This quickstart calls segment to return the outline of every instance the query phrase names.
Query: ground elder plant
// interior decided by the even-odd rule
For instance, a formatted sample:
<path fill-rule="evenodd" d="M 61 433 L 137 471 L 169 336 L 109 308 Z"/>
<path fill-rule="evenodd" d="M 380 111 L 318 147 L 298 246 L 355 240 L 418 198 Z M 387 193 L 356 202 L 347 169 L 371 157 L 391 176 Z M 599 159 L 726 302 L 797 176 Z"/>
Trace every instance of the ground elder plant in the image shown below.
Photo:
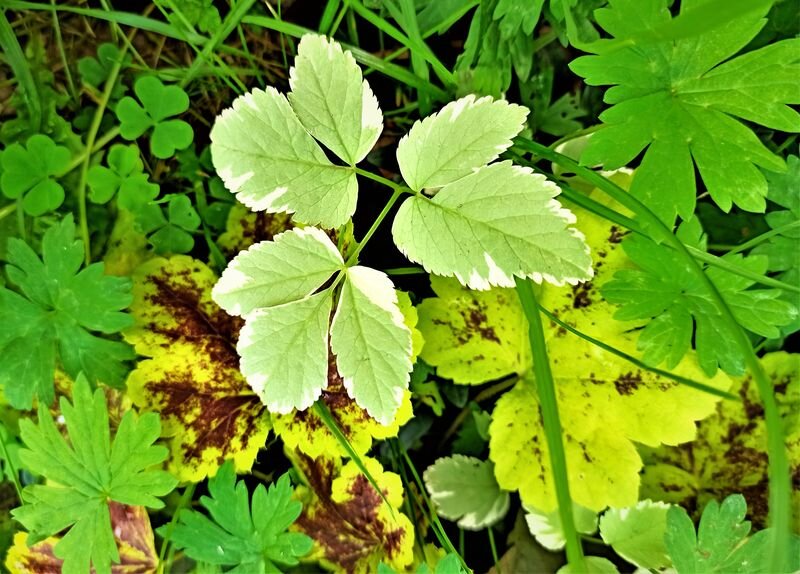
<path fill-rule="evenodd" d="M 0 569 L 16 574 L 137 572 L 403 574 L 539 573 L 791 573 L 800 571 L 800 353 L 800 147 L 800 11 L 792 0 L 230 0 L 174 0 L 136 3 L 4 1 L 0 19 Z"/>

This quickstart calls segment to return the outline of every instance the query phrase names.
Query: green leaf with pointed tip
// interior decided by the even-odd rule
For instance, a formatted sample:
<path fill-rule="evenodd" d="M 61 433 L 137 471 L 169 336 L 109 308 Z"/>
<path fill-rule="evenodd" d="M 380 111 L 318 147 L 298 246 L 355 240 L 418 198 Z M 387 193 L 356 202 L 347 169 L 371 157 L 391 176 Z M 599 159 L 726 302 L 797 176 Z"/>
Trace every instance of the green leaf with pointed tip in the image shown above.
<path fill-rule="evenodd" d="M 269 86 L 266 91 L 257 89 L 234 100 L 232 107 L 223 111 L 216 121 L 211 133 L 211 149 L 214 166 L 226 186 L 238 199 L 252 210 L 273 213 L 284 212 L 293 213 L 297 221 L 334 228 L 343 224 L 354 214 L 357 197 L 357 183 L 355 173 L 350 169 L 332 164 L 298 119 L 285 97 Z"/>
<path fill-rule="evenodd" d="M 667 0 L 614 0 L 609 7 L 596 11 L 597 22 L 621 44 L 604 52 L 599 42 L 598 54 L 575 59 L 569 66 L 591 85 L 610 85 L 604 100 L 613 106 L 599 116 L 607 127 L 593 134 L 580 161 L 587 165 L 601 164 L 613 170 L 630 162 L 646 149 L 630 190 L 670 225 L 678 216 L 689 219 L 696 204 L 695 164 L 712 198 L 726 212 L 735 204 L 748 211 L 764 212 L 767 182 L 756 166 L 776 171 L 785 169 L 784 161 L 764 146 L 753 131 L 737 118 L 786 132 L 800 131 L 800 115 L 788 105 L 800 103 L 797 79 L 800 69 L 800 39 L 783 40 L 733 58 L 760 30 L 766 21 L 762 18 L 771 3 L 763 2 L 763 9 L 747 11 L 724 26 L 714 28 L 702 34 L 679 38 L 648 41 L 635 40 L 643 31 L 669 25 L 671 18 Z M 703 1 L 681 2 L 681 15 Z"/>
<path fill-rule="evenodd" d="M 344 266 L 344 260 L 328 236 L 318 228 L 309 227 L 287 231 L 276 236 L 273 241 L 260 242 L 239 253 L 224 271 L 213 291 L 214 301 L 232 315 L 246 315 L 255 309 L 288 303 L 310 295 L 328 280 L 331 275 Z"/>
<path fill-rule="evenodd" d="M 22 198 L 22 205 L 26 214 L 33 216 L 39 216 L 56 209 L 63 203 L 65 195 L 63 187 L 54 179 L 67 169 L 71 155 L 68 148 L 58 145 L 47 135 L 36 134 L 27 139 L 24 147 L 18 143 L 11 144 L 0 155 L 1 170 L 0 185 L 5 196 L 11 199 Z"/>
<path fill-rule="evenodd" d="M 240 333 L 237 349 L 241 358 L 240 368 L 248 383 L 272 412 L 286 414 L 294 409 L 303 410 L 311 406 L 319 397 L 328 382 L 328 327 L 333 299 L 332 291 L 328 289 L 300 300 L 267 308 L 258 309 L 249 314 Z"/>
<path fill-rule="evenodd" d="M 267 488 L 262 484 L 258 485 L 250 498 L 244 481 L 237 482 L 233 463 L 228 460 L 209 481 L 209 496 L 201 497 L 200 502 L 207 513 L 183 509 L 171 537 L 176 547 L 184 549 L 189 557 L 198 561 L 216 565 L 237 566 L 236 572 L 281 572 L 276 565 L 291 566 L 298 564 L 298 558 L 308 553 L 312 546 L 312 539 L 302 533 L 286 531 L 301 514 L 302 504 L 292 498 L 293 491 L 288 473 L 285 473 Z M 161 535 L 170 536 L 170 528 L 166 526 L 158 530 Z"/>
<path fill-rule="evenodd" d="M 450 457 L 440 458 L 424 472 L 425 484 L 439 515 L 450 520 L 457 521 L 459 527 L 468 530 L 479 530 L 489 527 L 498 522 L 505 516 L 509 508 L 510 501 L 508 492 L 501 489 L 494 476 L 494 466 L 491 462 L 461 455 L 454 455 Z"/>
<path fill-rule="evenodd" d="M 566 283 L 576 284 L 592 277 L 591 258 L 581 233 L 569 226 L 576 218 L 553 198 L 561 191 L 557 186 L 529 169 L 513 165 L 506 161 L 483 167 L 463 178 L 442 188 L 431 200 L 420 194 L 407 199 L 396 215 L 392 229 L 395 244 L 411 260 L 422 264 L 429 273 L 446 276 L 454 276 L 463 284 L 474 289 L 487 289 L 492 286 L 514 287 L 514 277 L 530 278 L 539 283 L 545 281 L 559 285 Z"/>
<path fill-rule="evenodd" d="M 667 515 L 670 505 L 665 503 L 642 500 L 635 506 L 621 509 L 611 508 L 604 513 L 600 521 L 600 534 L 605 543 L 610 546 L 624 559 L 640 568 L 654 570 L 665 568 L 671 565 L 664 541 L 667 524 Z"/>
<path fill-rule="evenodd" d="M 477 99 L 472 94 L 448 104 L 437 113 L 415 123 L 409 133 L 401 139 L 397 149 L 397 159 L 404 180 L 414 190 L 440 187 L 466 176 L 476 169 L 494 160 L 511 145 L 512 139 L 523 129 L 528 112 L 524 107 L 487 97 Z"/>
<path fill-rule="evenodd" d="M 108 411 L 104 394 L 100 389 L 92 393 L 85 378 L 80 375 L 74 384 L 72 405 L 63 396 L 60 403 L 69 439 L 65 440 L 47 407 L 40 403 L 38 425 L 26 418 L 20 422 L 21 434 L 26 448 L 19 453 L 25 468 L 48 478 L 49 485 L 28 485 L 23 492 L 23 505 L 12 511 L 13 516 L 29 530 L 35 542 L 66 529 L 68 533 L 55 545 L 55 556 L 64 559 L 63 571 L 68 574 L 88 572 L 91 564 L 98 573 L 111 573 L 111 562 L 119 562 L 120 557 L 114 541 L 108 506 L 110 501 L 162 509 L 163 503 L 158 499 L 173 490 L 177 481 L 166 472 L 156 468 L 167 456 L 167 448 L 153 444 L 160 436 L 160 425 L 158 415 L 150 413 L 138 417 L 129 410 L 119 423 L 113 441 L 110 436 Z"/>
<path fill-rule="evenodd" d="M 319 35 L 308 34 L 301 38 L 294 66 L 290 71 L 290 85 L 293 91 L 287 96 L 298 118 L 308 132 L 344 161 L 351 165 L 360 162 L 373 147 L 382 130 L 383 118 L 377 100 L 367 82 L 363 79 L 361 70 L 349 51 L 344 51 L 339 44 Z"/>
<path fill-rule="evenodd" d="M 412 340 L 411 333 L 398 306 L 397 297 L 391 280 L 382 272 L 361 266 L 347 268 L 345 283 L 341 291 L 338 307 L 331 324 L 331 348 L 336 357 L 336 364 L 344 385 L 351 397 L 374 418 L 384 425 L 390 424 L 401 404 L 404 392 L 408 387 L 410 372 L 412 368 Z"/>

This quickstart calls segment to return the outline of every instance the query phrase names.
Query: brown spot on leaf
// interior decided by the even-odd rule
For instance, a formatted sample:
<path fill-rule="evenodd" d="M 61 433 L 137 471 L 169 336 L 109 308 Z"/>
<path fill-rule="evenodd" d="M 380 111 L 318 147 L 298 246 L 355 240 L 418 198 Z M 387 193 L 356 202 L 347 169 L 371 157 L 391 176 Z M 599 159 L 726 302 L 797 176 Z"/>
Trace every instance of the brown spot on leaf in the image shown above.
<path fill-rule="evenodd" d="M 641 375 L 637 373 L 629 372 L 618 376 L 614 381 L 615 388 L 620 395 L 630 395 L 637 390 L 642 381 Z"/>

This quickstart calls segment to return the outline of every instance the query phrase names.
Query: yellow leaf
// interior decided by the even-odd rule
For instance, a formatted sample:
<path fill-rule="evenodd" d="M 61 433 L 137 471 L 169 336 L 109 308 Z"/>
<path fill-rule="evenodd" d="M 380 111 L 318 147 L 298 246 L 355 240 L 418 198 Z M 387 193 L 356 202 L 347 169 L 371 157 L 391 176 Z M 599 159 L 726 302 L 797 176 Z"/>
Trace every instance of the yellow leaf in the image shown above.
<path fill-rule="evenodd" d="M 175 256 L 169 259 L 159 258 L 148 261 L 134 272 L 134 302 L 130 309 L 136 324 L 123 334 L 139 353 L 149 358 L 140 362 L 128 378 L 128 394 L 140 410 L 159 412 L 162 423 L 162 435 L 167 438 L 171 454 L 168 464 L 169 470 L 182 481 L 196 482 L 215 473 L 224 460 L 233 459 L 238 472 L 249 471 L 259 450 L 264 444 L 270 428 L 269 413 L 239 372 L 236 345 L 241 319 L 229 316 L 211 300 L 211 289 L 217 278 L 206 265 L 187 256 Z"/>
<path fill-rule="evenodd" d="M 282 232 L 293 228 L 290 215 L 285 213 L 272 214 L 264 212 L 252 212 L 242 204 L 237 202 L 229 212 L 225 231 L 219 236 L 217 243 L 221 250 L 229 259 L 252 245 L 261 241 L 270 240 L 276 235 Z"/>
<path fill-rule="evenodd" d="M 105 273 L 109 275 L 126 276 L 130 275 L 138 265 L 152 257 L 152 252 L 148 247 L 148 243 L 145 235 L 134 228 L 134 217 L 128 210 L 120 209 L 109 239 L 104 258 L 105 268 Z"/>
<path fill-rule="evenodd" d="M 154 574 L 158 568 L 158 556 L 155 550 L 153 533 L 148 515 L 144 507 L 122 505 L 111 501 L 110 506 L 111 522 L 120 559 L 120 563 L 112 564 L 111 570 L 112 574 Z M 14 535 L 14 544 L 9 550 L 5 562 L 5 566 L 11 574 L 45 574 L 61 572 L 63 561 L 54 555 L 54 547 L 61 537 L 50 537 L 29 547 L 27 543 L 27 533 L 19 532 Z"/>
<path fill-rule="evenodd" d="M 321 457 L 313 459 L 297 452 L 293 457 L 296 466 L 303 476 L 308 487 L 299 487 L 296 492 L 303 503 L 303 511 L 293 527 L 314 539 L 314 547 L 306 559 L 316 561 L 328 570 L 353 574 L 365 574 L 375 572 L 379 563 L 383 562 L 399 571 L 404 571 L 414 560 L 414 529 L 409 519 L 400 510 L 403 498 L 402 482 L 398 475 L 384 470 L 377 460 L 365 457 L 362 460 L 382 491 L 390 506 L 391 510 L 352 460 L 343 466 L 338 458 Z"/>

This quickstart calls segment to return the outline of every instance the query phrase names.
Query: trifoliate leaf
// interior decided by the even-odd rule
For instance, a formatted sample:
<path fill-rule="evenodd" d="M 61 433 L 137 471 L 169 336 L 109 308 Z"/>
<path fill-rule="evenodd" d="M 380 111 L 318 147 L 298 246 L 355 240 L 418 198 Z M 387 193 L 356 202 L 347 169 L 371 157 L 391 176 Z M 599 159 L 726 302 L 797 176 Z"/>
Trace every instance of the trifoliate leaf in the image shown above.
<path fill-rule="evenodd" d="M 655 570 L 670 566 L 671 562 L 668 556 L 664 540 L 667 526 L 667 513 L 671 505 L 644 500 L 631 507 L 619 509 L 613 508 L 606 511 L 600 520 L 600 534 L 604 542 L 612 547 L 619 556 L 640 568 Z"/>
<path fill-rule="evenodd" d="M 606 91 L 605 102 L 614 105 L 599 116 L 607 126 L 594 134 L 580 160 L 587 165 L 602 163 L 609 170 L 625 165 L 647 148 L 630 190 L 670 225 L 678 214 L 685 219 L 693 215 L 695 200 L 695 164 L 712 198 L 726 213 L 734 203 L 747 211 L 765 211 L 766 180 L 756 166 L 777 171 L 785 169 L 783 161 L 767 149 L 738 118 L 784 132 L 800 131 L 800 115 L 786 104 L 798 104 L 797 82 L 800 39 L 783 40 L 731 59 L 767 22 L 762 17 L 770 4 L 765 3 L 762 10 L 750 11 L 725 25 L 689 37 L 648 41 L 633 40 L 644 29 L 655 29 L 671 22 L 667 0 L 617 0 L 597 12 L 598 23 L 616 40 L 630 43 L 574 60 L 569 66 L 591 85 L 614 85 Z M 682 14 L 703 1 L 681 3 Z"/>
<path fill-rule="evenodd" d="M 243 316 L 260 307 L 268 307 L 298 300 L 311 294 L 323 284 L 336 272 L 344 267 L 344 260 L 328 236 L 318 228 L 310 227 L 303 229 L 294 229 L 275 236 L 274 240 L 257 243 L 234 258 L 223 273 L 213 292 L 214 300 L 230 314 Z"/>
<path fill-rule="evenodd" d="M 255 211 L 294 213 L 295 219 L 303 223 L 318 224 L 330 228 L 339 227 L 351 217 L 355 210 L 357 195 L 357 183 L 355 174 L 351 169 L 333 165 L 300 122 L 285 97 L 270 86 L 266 91 L 257 89 L 236 99 L 217 119 L 211 132 L 211 151 L 215 168 L 228 189 L 243 203 Z"/>
<path fill-rule="evenodd" d="M 289 474 L 285 473 L 267 489 L 263 484 L 258 484 L 249 501 L 247 485 L 242 481 L 237 482 L 233 465 L 229 462 L 222 466 L 216 476 L 208 480 L 209 496 L 201 497 L 200 502 L 207 513 L 183 509 L 171 535 L 168 527 L 163 527 L 158 532 L 169 537 L 177 547 L 184 549 L 187 555 L 197 561 L 224 566 L 236 566 L 235 571 L 258 573 L 281 572 L 280 566 L 292 566 L 311 549 L 311 539 L 304 534 L 286 531 L 301 514 L 302 504 L 294 499 Z"/>
<path fill-rule="evenodd" d="M 64 530 L 69 530 L 54 548 L 55 555 L 64 560 L 63 572 L 68 573 L 88 572 L 91 564 L 98 573 L 111 572 L 111 562 L 120 562 L 120 555 L 114 542 L 109 505 L 111 501 L 127 504 L 159 508 L 164 505 L 157 497 L 167 495 L 177 483 L 167 472 L 147 469 L 162 462 L 167 456 L 166 448 L 152 445 L 159 435 L 160 427 L 158 416 L 152 413 L 137 417 L 133 411 L 128 411 L 122 419 L 112 440 L 109 433 L 106 399 L 99 388 L 92 394 L 86 379 L 80 376 L 73 387 L 73 405 L 62 397 L 60 405 L 69 435 L 69 443 L 62 435 L 47 408 L 40 404 L 38 425 L 27 419 L 20 421 L 21 433 L 26 449 L 19 453 L 25 467 L 51 481 L 52 485 L 28 485 L 23 492 L 24 505 L 11 512 L 32 534 L 35 542 Z"/>
<path fill-rule="evenodd" d="M 496 101 L 487 96 L 476 100 L 474 96 L 470 95 L 448 104 L 437 113 L 415 123 L 409 133 L 401 139 L 397 149 L 397 159 L 404 180 L 415 192 L 427 188 L 436 188 L 456 181 L 494 160 L 512 144 L 511 140 L 522 130 L 528 112 L 526 108 L 500 100 Z"/>
<path fill-rule="evenodd" d="M 130 308 L 136 324 L 123 334 L 147 360 L 140 361 L 127 380 L 128 395 L 141 410 L 158 412 L 162 420 L 162 434 L 171 450 L 167 468 L 182 481 L 199 481 L 208 475 L 214 475 L 224 461 L 232 458 L 238 471 L 249 472 L 260 448 L 264 446 L 270 427 L 269 415 L 260 400 L 249 387 L 238 368 L 239 360 L 235 347 L 241 320 L 228 315 L 211 300 L 211 290 L 216 280 L 214 273 L 202 263 L 185 256 L 175 256 L 169 259 L 155 258 L 139 267 L 134 274 L 134 302 Z"/>
<path fill-rule="evenodd" d="M 731 392 L 740 396 L 743 402 L 723 401 L 719 403 L 715 414 L 699 423 L 697 440 L 677 448 L 662 447 L 654 451 L 645 453 L 646 464 L 642 477 L 641 495 L 689 507 L 705 505 L 709 500 L 720 499 L 735 492 L 743 493 L 749 504 L 749 518 L 760 528 L 767 526 L 768 502 L 768 478 L 767 433 L 759 392 L 750 374 L 735 380 Z M 766 354 L 761 360 L 762 366 L 773 385 L 784 427 L 786 450 L 792 476 L 800 476 L 800 425 L 797 420 L 795 406 L 800 398 L 800 355 L 779 352 Z M 794 527 L 800 529 L 800 490 L 794 489 L 792 499 Z"/>
<path fill-rule="evenodd" d="M 381 560 L 396 570 L 404 571 L 413 562 L 414 528 L 407 516 L 400 511 L 403 498 L 402 482 L 398 475 L 384 470 L 375 459 L 363 457 L 362 461 L 382 491 L 383 499 L 352 460 L 342 467 L 338 458 L 321 457 L 312 459 L 298 453 L 295 457 L 295 464 L 309 488 L 298 488 L 299 499 L 304 503 L 303 512 L 293 527 L 314 539 L 314 546 L 307 558 L 318 562 L 327 569 L 355 574 L 364 574 L 375 572 Z"/>
<path fill-rule="evenodd" d="M 340 294 L 338 306 L 330 327 L 330 346 L 336 357 L 337 369 L 343 380 L 344 386 L 355 401 L 380 423 L 387 425 L 394 419 L 408 385 L 411 368 L 412 342 L 411 333 L 398 306 L 394 285 L 384 273 L 367 267 L 355 266 L 347 269 L 345 281 Z"/>
<path fill-rule="evenodd" d="M 185 91 L 177 85 L 165 86 L 156 76 L 146 76 L 138 79 L 134 86 L 134 91 L 142 105 L 130 97 L 125 97 L 120 100 L 115 111 L 120 123 L 120 135 L 127 140 L 135 140 L 153 128 L 150 138 L 151 153 L 157 158 L 164 159 L 172 157 L 176 150 L 184 149 L 191 145 L 194 135 L 191 126 L 183 120 L 169 118 L 184 113 L 189 107 L 189 98 Z"/>
<path fill-rule="evenodd" d="M 173 195 L 169 201 L 167 210 L 168 216 L 165 220 L 158 207 L 152 206 L 158 210 L 158 214 L 147 232 L 157 229 L 149 238 L 150 243 L 154 246 L 156 253 L 162 254 L 177 253 L 188 253 L 194 246 L 194 239 L 191 234 L 201 226 L 201 220 L 190 199 L 185 195 Z"/>
<path fill-rule="evenodd" d="M 426 342 L 420 357 L 427 363 L 436 367 L 439 376 L 461 384 L 477 384 L 526 371 L 530 365 L 527 326 L 517 296 L 513 290 L 496 288 L 489 291 L 472 291 L 465 288 L 455 280 L 431 276 L 431 286 L 437 297 L 424 299 L 418 307 L 420 318 L 420 328 Z"/>
<path fill-rule="evenodd" d="M 542 512 L 530 506 L 525 506 L 526 513 L 525 520 L 529 530 L 539 544 L 551 551 L 560 551 L 566 546 L 566 540 L 561 522 L 560 514 L 557 510 L 550 512 Z M 583 507 L 577 504 L 573 504 L 573 517 L 576 531 L 582 534 L 591 535 L 597 531 L 598 517 L 596 512 Z"/>
<path fill-rule="evenodd" d="M 141 160 L 138 147 L 115 144 L 108 153 L 107 160 L 108 167 L 96 165 L 88 170 L 87 181 L 90 189 L 89 198 L 93 203 L 103 204 L 108 202 L 115 194 L 119 193 L 119 200 L 121 205 L 128 206 L 141 202 L 141 198 L 151 199 L 156 196 L 159 188 L 158 184 L 150 183 L 147 176 L 143 171 L 143 164 Z"/>
<path fill-rule="evenodd" d="M 305 410 L 318 399 L 328 380 L 328 327 L 333 301 L 333 294 L 330 288 L 302 299 L 272 307 L 258 309 L 249 314 L 245 325 L 241 331 L 237 349 L 241 358 L 240 368 L 248 383 L 272 412 L 287 415 L 292 409 Z"/>
<path fill-rule="evenodd" d="M 204 33 L 211 35 L 219 29 L 222 23 L 219 11 L 214 5 L 212 0 L 179 0 L 169 4 L 180 10 L 180 16 L 175 13 L 169 13 L 167 17 L 174 26 L 185 27 L 187 22 L 192 26 L 197 26 L 197 29 Z"/>
<path fill-rule="evenodd" d="M 424 472 L 424 482 L 439 515 L 450 520 L 457 521 L 459 527 L 468 530 L 479 530 L 489 527 L 503 519 L 507 512 L 510 504 L 509 494 L 501 489 L 494 478 L 493 463 L 475 458 L 461 455 L 454 455 L 450 457 L 440 458 Z"/>
<path fill-rule="evenodd" d="M 705 372 L 712 376 L 718 365 L 727 372 L 740 375 L 744 369 L 743 358 L 735 352 L 734 336 L 720 315 L 705 286 L 678 253 L 642 237 L 632 237 L 622 242 L 625 253 L 641 269 L 620 271 L 601 288 L 604 298 L 620 306 L 614 317 L 624 320 L 654 319 L 641 331 L 638 347 L 644 351 L 643 359 L 654 366 L 666 360 L 668 368 L 676 365 L 690 347 L 693 330 L 699 360 Z M 707 274 L 717 287 L 739 324 L 746 329 L 765 337 L 779 337 L 780 327 L 792 321 L 798 314 L 798 307 L 781 298 L 783 291 L 776 289 L 750 289 L 755 281 L 715 268 L 709 268 Z M 723 258 L 728 262 L 759 274 L 766 273 L 767 257 L 734 255 Z"/>
<path fill-rule="evenodd" d="M 513 165 L 509 162 L 500 162 L 480 169 L 442 188 L 432 200 L 420 194 L 407 199 L 398 211 L 392 229 L 395 244 L 412 261 L 420 263 L 432 274 L 454 276 L 462 283 L 473 289 L 487 289 L 491 286 L 514 287 L 514 277 L 530 278 L 539 283 L 545 281 L 560 285 L 566 283 L 574 284 L 592 277 L 591 258 L 581 233 L 568 226 L 576 219 L 553 198 L 561 191 L 557 186 L 529 169 Z"/>
<path fill-rule="evenodd" d="M 732 572 L 736 564 L 728 563 L 734 551 L 744 540 L 750 531 L 751 523 L 744 520 L 747 508 L 744 497 L 739 494 L 729 496 L 720 504 L 713 500 L 706 505 L 697 532 L 691 519 L 683 508 L 674 506 L 668 510 L 665 540 L 666 548 L 677 572 L 681 574 L 700 571 L 705 572 Z"/>
<path fill-rule="evenodd" d="M 399 431 L 413 416 L 410 391 L 404 391 L 401 403 L 392 420 L 388 425 L 381 424 L 372 417 L 349 396 L 337 369 L 334 355 L 329 352 L 327 373 L 328 379 L 327 386 L 320 398 L 356 453 L 365 454 L 371 448 L 373 441 L 397 436 Z M 311 458 L 337 453 L 342 456 L 350 456 L 314 409 L 302 411 L 296 410 L 289 414 L 272 416 L 275 433 L 280 436 L 285 446 L 290 449 L 297 449 Z M 397 292 L 399 306 L 406 325 L 411 332 L 413 344 L 412 361 L 416 360 L 416 356 L 423 343 L 421 333 L 416 329 L 417 321 L 416 309 L 411 305 L 408 295 L 403 292 Z"/>
<path fill-rule="evenodd" d="M 39 216 L 56 209 L 63 203 L 65 195 L 63 187 L 55 179 L 65 172 L 72 156 L 68 148 L 57 145 L 49 136 L 38 134 L 28 138 L 24 147 L 18 143 L 10 144 L 0 155 L 1 172 L 0 185 L 5 196 L 11 199 L 21 199 L 25 213 L 32 216 Z"/>
<path fill-rule="evenodd" d="M 299 44 L 294 66 L 290 71 L 290 84 L 292 91 L 287 97 L 298 118 L 309 133 L 348 164 L 354 165 L 362 160 L 374 145 L 383 128 L 381 112 L 376 99 L 351 53 L 343 50 L 339 44 L 319 35 L 308 34 L 303 36 Z"/>
<path fill-rule="evenodd" d="M 114 533 L 114 542 L 120 557 L 119 564 L 113 565 L 111 571 L 115 574 L 156 574 L 158 567 L 158 555 L 155 548 L 154 536 L 146 509 L 141 506 L 128 506 L 110 501 L 109 506 L 111 527 Z M 14 545 L 9 550 L 5 563 L 9 572 L 30 573 L 63 572 L 64 561 L 55 554 L 55 547 L 62 538 L 53 536 L 30 546 L 28 544 L 28 533 L 18 532 L 14 537 Z"/>
<path fill-rule="evenodd" d="M 42 244 L 42 259 L 23 241 L 15 238 L 8 240 L 6 272 L 11 283 L 19 287 L 22 295 L 0 287 L 0 350 L 4 359 L 0 362 L 0 380 L 9 403 L 19 409 L 31 408 L 34 396 L 47 405 L 53 401 L 53 378 L 57 360 L 72 379 L 82 372 L 93 382 L 121 386 L 127 370 L 124 362 L 135 358 L 130 348 L 125 344 L 96 336 L 89 331 L 112 335 L 132 323 L 130 316 L 121 311 L 131 303 L 129 279 L 105 276 L 102 263 L 93 264 L 81 270 L 83 258 L 83 243 L 75 238 L 75 227 L 72 216 L 68 216 L 45 232 Z"/>
<path fill-rule="evenodd" d="M 83 82 L 96 88 L 102 88 L 102 84 L 106 81 L 112 69 L 117 62 L 121 62 L 121 68 L 123 69 L 129 66 L 132 60 L 131 56 L 127 53 L 123 56 L 120 49 L 116 45 L 109 43 L 103 43 L 97 49 L 97 57 L 85 57 L 78 60 L 77 68 Z M 111 99 L 115 100 L 120 98 L 124 94 L 126 87 L 118 80 L 111 93 Z"/>

